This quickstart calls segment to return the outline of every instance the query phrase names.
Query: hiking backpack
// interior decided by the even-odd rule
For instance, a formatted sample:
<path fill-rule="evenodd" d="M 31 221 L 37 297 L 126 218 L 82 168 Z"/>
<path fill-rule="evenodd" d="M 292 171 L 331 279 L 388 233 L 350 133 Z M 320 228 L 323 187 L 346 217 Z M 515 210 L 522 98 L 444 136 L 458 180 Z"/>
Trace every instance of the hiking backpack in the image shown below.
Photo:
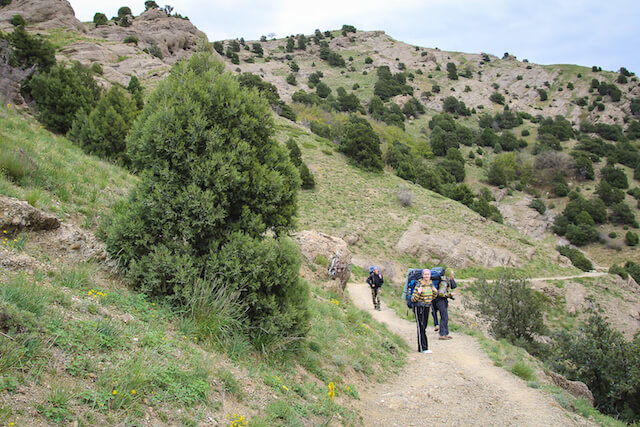
<path fill-rule="evenodd" d="M 433 285 L 437 288 L 437 295 L 440 297 L 450 297 L 451 290 L 455 289 L 457 286 L 454 280 L 446 276 L 444 267 L 435 267 L 431 269 L 431 277 Z"/>
<path fill-rule="evenodd" d="M 408 308 L 413 308 L 413 303 L 411 299 L 413 292 L 417 283 L 422 277 L 422 269 L 415 269 L 409 268 L 408 270 L 407 277 L 403 291 L 402 298 L 405 302 Z"/>

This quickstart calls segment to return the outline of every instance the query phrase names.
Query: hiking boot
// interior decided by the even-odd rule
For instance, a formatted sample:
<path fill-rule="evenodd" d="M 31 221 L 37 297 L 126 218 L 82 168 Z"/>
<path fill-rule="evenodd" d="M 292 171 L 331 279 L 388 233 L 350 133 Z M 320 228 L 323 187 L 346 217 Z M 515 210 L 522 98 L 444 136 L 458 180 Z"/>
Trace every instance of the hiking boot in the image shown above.
<path fill-rule="evenodd" d="M 441 336 L 440 339 L 443 339 L 448 340 L 453 339 L 453 337 L 449 335 L 445 335 L 447 336 Z"/>
<path fill-rule="evenodd" d="M 438 332 L 440 328 L 439 329 L 439 325 L 436 325 L 434 329 L 434 331 Z"/>
<path fill-rule="evenodd" d="M 430 350 L 423 350 L 422 353 L 427 354 L 431 354 L 434 353 Z"/>
<path fill-rule="evenodd" d="M 440 337 L 439 335 L 439 340 L 446 340 L 448 339 L 447 336 L 445 336 L 441 335 Z"/>

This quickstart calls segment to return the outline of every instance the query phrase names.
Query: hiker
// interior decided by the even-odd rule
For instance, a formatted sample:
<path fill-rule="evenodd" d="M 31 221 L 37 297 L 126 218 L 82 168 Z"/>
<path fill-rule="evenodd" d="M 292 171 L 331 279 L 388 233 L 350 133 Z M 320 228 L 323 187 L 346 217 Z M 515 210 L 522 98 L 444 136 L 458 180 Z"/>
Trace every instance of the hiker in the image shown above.
<path fill-rule="evenodd" d="M 380 301 L 379 292 L 380 288 L 384 282 L 383 276 L 379 271 L 377 266 L 370 267 L 370 274 L 366 281 L 371 288 L 372 299 L 375 310 L 380 310 Z"/>
<path fill-rule="evenodd" d="M 450 269 L 447 269 L 438 284 L 434 285 L 436 289 L 437 294 L 433 301 L 434 319 L 436 322 L 435 330 L 439 332 L 439 340 L 448 340 L 454 338 L 449 334 L 448 323 L 448 303 L 449 298 L 454 299 L 455 294 L 451 291 L 457 287 L 454 278 L 454 271 Z M 435 310 L 440 314 L 440 321 L 438 326 Z"/>
<path fill-rule="evenodd" d="M 418 351 L 423 353 L 430 354 L 433 352 L 428 349 L 428 343 L 426 333 L 426 329 L 428 325 L 429 309 L 432 301 L 437 291 L 431 282 L 431 273 L 429 269 L 424 269 L 422 272 L 422 279 L 419 280 L 411 296 L 411 300 L 413 303 L 413 308 L 416 320 L 417 330 Z"/>

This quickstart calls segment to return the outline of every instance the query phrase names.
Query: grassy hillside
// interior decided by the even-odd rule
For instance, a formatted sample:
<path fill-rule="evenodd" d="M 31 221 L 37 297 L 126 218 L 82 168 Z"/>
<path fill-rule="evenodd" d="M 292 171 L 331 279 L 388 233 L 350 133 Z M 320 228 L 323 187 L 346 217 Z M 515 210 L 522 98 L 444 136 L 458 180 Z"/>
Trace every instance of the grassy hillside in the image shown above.
<path fill-rule="evenodd" d="M 326 423 L 338 415 L 346 425 L 358 424 L 358 415 L 349 405 L 364 381 L 379 381 L 404 364 L 406 344 L 342 297 L 313 286 L 311 333 L 298 354 L 260 354 L 236 343 L 210 342 L 198 335 L 192 320 L 143 295 L 130 291 L 108 267 L 92 259 L 81 262 L 66 256 L 37 232 L 25 231 L 3 246 L 6 254 L 29 256 L 39 261 L 44 268 L 0 272 L 0 422 L 6 425 L 36 425 L 73 422 L 82 425 L 135 423 L 142 418 L 153 424 L 166 423 L 188 425 L 207 423 L 212 419 L 222 423 L 269 425 L 278 422 L 301 425 Z M 87 156 L 63 137 L 55 137 L 28 118 L 4 106 L 0 111 L 3 145 L 1 194 L 28 200 L 34 206 L 53 212 L 72 227 L 82 226 L 93 230 L 100 217 L 108 214 L 110 205 L 123 196 L 136 180 L 126 170 Z M 329 383 L 334 383 L 335 400 L 328 397 Z"/>

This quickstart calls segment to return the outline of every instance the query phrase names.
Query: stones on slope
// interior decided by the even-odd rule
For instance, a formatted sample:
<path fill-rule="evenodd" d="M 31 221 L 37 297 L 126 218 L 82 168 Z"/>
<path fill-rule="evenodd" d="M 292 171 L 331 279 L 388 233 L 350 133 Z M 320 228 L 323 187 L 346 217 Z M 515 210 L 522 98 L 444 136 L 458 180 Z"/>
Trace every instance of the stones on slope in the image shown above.
<path fill-rule="evenodd" d="M 511 204 L 499 203 L 497 206 L 504 219 L 505 223 L 513 226 L 524 234 L 533 238 L 540 239 L 544 238 L 547 232 L 552 226 L 555 215 L 549 209 L 543 214 L 528 206 L 533 199 L 531 196 L 526 195 L 523 199 Z"/>
<path fill-rule="evenodd" d="M 519 258 L 506 249 L 499 248 L 494 245 L 489 245 L 467 235 L 461 235 L 441 230 L 434 232 L 426 233 L 424 224 L 417 221 L 410 225 L 408 229 L 400 238 L 396 245 L 396 249 L 400 252 L 408 254 L 417 258 L 424 263 L 442 264 L 456 268 L 462 268 L 470 266 L 481 266 L 486 268 L 499 267 L 520 267 Z"/>
<path fill-rule="evenodd" d="M 14 234 L 22 231 L 26 229 L 34 231 L 47 230 L 52 230 L 60 227 L 60 220 L 56 217 L 33 207 L 27 202 L 4 196 L 0 196 L 0 230 L 6 234 Z"/>
<path fill-rule="evenodd" d="M 554 372 L 550 371 L 549 376 L 553 384 L 566 390 L 573 396 L 577 398 L 581 398 L 587 401 L 592 405 L 594 404 L 594 398 L 592 393 L 586 384 L 582 382 L 578 381 L 572 381 L 561 375 Z"/>

